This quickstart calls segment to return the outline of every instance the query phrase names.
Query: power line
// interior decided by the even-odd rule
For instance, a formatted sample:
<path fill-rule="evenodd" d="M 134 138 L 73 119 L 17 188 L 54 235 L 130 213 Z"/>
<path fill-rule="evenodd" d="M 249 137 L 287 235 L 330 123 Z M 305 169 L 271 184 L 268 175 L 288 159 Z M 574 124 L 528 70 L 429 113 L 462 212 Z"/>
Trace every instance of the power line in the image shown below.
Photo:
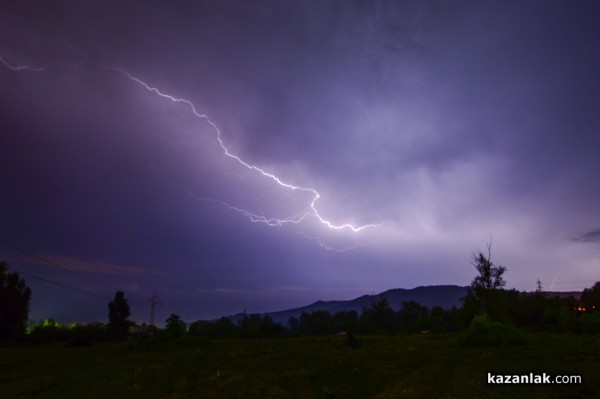
<path fill-rule="evenodd" d="M 87 276 L 76 272 L 64 266 L 40 256 L 35 254 L 31 252 L 16 246 L 16 245 L 9 243 L 3 240 L 0 240 L 0 244 L 4 245 L 36 259 L 40 260 L 48 264 L 62 269 L 70 273 L 79 277 L 103 286 L 109 288 L 114 289 L 114 288 L 100 281 Z"/>
<path fill-rule="evenodd" d="M 106 297 L 102 295 L 89 291 L 58 282 L 38 276 L 22 271 L 13 270 L 18 273 L 29 277 L 35 279 L 51 284 L 72 290 L 91 295 L 104 299 L 106 299 Z"/>
<path fill-rule="evenodd" d="M 0 219 L 11 223 L 23 232 L 42 241 L 51 246 L 54 246 L 46 239 L 38 235 L 33 233 L 21 224 L 16 221 L 5 216 L 0 216 Z M 33 255 L 33 256 L 43 260 L 47 263 L 49 262 L 53 265 L 64 269 L 71 273 L 75 274 L 81 277 L 97 283 L 106 287 L 113 289 L 116 288 L 109 286 L 102 282 L 91 278 L 84 275 L 81 275 L 69 269 L 56 264 L 55 262 L 49 261 L 44 259 L 38 255 Z M 88 264 L 93 268 L 97 266 L 85 260 L 79 260 L 79 261 Z M 13 243 L 13 249 L 19 250 Z"/>
<path fill-rule="evenodd" d="M 58 263 L 24 249 L 6 241 L 0 239 L 0 243 L 6 246 L 51 265 L 62 269 L 70 273 L 79 277 L 103 286 L 104 287 L 109 288 L 114 291 L 120 290 L 116 288 L 100 281 L 74 271 Z M 53 284 L 63 287 L 87 293 L 90 293 L 90 292 L 70 286 L 66 284 L 60 283 L 23 272 L 19 273 Z M 88 264 L 93 267 L 96 266 L 91 263 L 81 259 L 81 262 Z M 99 296 L 99 294 L 91 293 L 93 295 Z M 5 220 L 9 220 L 8 219 L 0 217 Z M 22 226 L 18 226 L 23 230 Z M 44 240 L 40 237 L 36 237 L 38 238 Z M 43 240 L 47 243 L 49 241 Z M 13 220 L 12 222 L 16 224 Z"/>
<path fill-rule="evenodd" d="M 589 280 L 570 281 L 558 281 L 553 283 L 554 285 L 559 284 L 575 284 L 582 283 L 595 282 L 599 280 L 591 279 Z"/>

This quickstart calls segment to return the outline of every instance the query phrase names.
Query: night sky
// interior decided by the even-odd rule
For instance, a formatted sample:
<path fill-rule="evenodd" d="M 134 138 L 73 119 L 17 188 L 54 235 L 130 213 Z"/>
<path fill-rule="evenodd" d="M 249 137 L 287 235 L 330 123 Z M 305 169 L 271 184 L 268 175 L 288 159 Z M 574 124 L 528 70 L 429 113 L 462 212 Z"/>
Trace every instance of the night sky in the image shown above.
<path fill-rule="evenodd" d="M 241 312 L 267 312 L 305 305 L 320 299 L 347 299 L 388 289 L 443 284 L 469 285 L 475 273 L 470 254 L 492 242 L 492 261 L 506 266 L 507 289 L 534 290 L 538 278 L 546 291 L 582 290 L 600 279 L 600 27 L 597 1 L 442 2 L 292 1 L 127 1 L 0 1 L 0 254 L 23 275 L 33 292 L 31 319 L 54 318 L 64 322 L 107 320 L 107 304 L 117 290 L 125 291 L 135 321 L 149 321 L 149 299 L 154 292 L 161 298 L 156 317 L 161 323 L 172 312 L 191 322 Z"/>

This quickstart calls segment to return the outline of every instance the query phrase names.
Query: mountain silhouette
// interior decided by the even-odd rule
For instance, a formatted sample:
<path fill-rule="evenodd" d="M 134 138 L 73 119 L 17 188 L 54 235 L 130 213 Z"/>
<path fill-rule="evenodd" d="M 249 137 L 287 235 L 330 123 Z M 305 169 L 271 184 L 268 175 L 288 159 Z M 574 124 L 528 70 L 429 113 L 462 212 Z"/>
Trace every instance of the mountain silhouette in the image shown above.
<path fill-rule="evenodd" d="M 422 286 L 411 289 L 403 289 L 401 288 L 391 289 L 375 295 L 364 295 L 351 300 L 318 301 L 306 306 L 273 312 L 263 313 L 263 315 L 268 315 L 277 323 L 287 325 L 290 317 L 294 317 L 299 318 L 302 313 L 309 313 L 320 310 L 324 310 L 334 314 L 340 311 L 356 311 L 360 314 L 365 307 L 369 306 L 375 301 L 385 298 L 389 301 L 391 308 L 395 311 L 399 310 L 403 301 L 415 301 L 429 308 L 437 306 L 447 309 L 453 306 L 460 307 L 462 298 L 467 294 L 467 287 L 452 285 L 440 285 L 438 286 Z M 229 317 L 234 323 L 244 316 L 243 314 L 237 314 Z"/>

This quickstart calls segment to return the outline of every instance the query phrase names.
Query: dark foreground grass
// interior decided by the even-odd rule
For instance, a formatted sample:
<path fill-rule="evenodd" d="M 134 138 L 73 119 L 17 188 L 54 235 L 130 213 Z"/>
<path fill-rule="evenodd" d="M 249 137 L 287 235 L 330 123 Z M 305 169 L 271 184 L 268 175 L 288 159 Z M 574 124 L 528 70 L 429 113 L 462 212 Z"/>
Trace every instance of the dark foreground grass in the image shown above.
<path fill-rule="evenodd" d="M 600 337 L 544 334 L 534 336 L 529 344 L 521 346 L 470 348 L 456 345 L 454 335 L 411 335 L 358 337 L 362 347 L 355 349 L 344 346 L 344 337 L 291 338 L 263 340 L 230 339 L 226 340 L 186 339 L 174 342 L 129 342 L 98 344 L 88 347 L 70 348 L 55 344 L 32 347 L 0 347 L 0 397 L 7 398 L 305 398 L 587 398 L 600 397 Z M 538 373 L 544 372 L 555 375 L 582 375 L 583 384 L 574 385 L 487 385 L 487 372 L 503 374 Z"/>

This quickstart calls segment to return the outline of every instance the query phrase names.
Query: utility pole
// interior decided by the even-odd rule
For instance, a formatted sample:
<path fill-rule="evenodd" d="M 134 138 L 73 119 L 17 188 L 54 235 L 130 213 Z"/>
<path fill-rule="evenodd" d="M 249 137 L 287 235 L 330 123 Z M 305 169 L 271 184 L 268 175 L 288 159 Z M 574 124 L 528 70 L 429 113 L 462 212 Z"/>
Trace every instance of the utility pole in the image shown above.
<path fill-rule="evenodd" d="M 153 294 L 149 301 L 151 305 L 150 320 L 149 326 L 154 326 L 155 320 L 155 309 L 156 305 L 160 305 L 162 303 L 158 302 L 159 297 L 154 293 Z"/>
<path fill-rule="evenodd" d="M 539 277 L 536 284 L 536 287 L 537 285 L 536 292 L 541 293 L 542 291 L 542 284 L 540 280 L 539 281 Z"/>

